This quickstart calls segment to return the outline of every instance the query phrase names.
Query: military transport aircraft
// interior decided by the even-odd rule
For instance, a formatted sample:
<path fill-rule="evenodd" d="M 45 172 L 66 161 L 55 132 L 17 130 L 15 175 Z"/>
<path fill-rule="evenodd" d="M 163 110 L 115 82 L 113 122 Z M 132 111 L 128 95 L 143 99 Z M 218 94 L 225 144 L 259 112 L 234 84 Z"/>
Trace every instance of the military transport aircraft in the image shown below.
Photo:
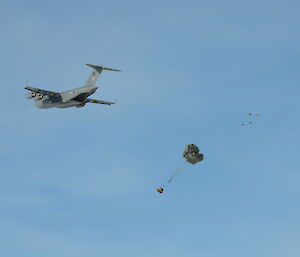
<path fill-rule="evenodd" d="M 94 86 L 100 74 L 103 70 L 120 71 L 120 70 L 108 68 L 104 66 L 99 66 L 88 64 L 86 64 L 94 69 L 91 73 L 86 82 L 84 86 L 70 90 L 59 93 L 26 86 L 25 89 L 33 91 L 25 96 L 29 99 L 33 99 L 35 102 L 35 106 L 39 108 L 54 108 L 52 107 L 63 108 L 72 107 L 74 106 L 78 108 L 83 107 L 87 103 L 93 103 L 104 104 L 109 105 L 117 103 L 115 102 L 111 102 L 100 100 L 96 100 L 88 98 L 91 95 L 97 90 L 98 86 Z"/>

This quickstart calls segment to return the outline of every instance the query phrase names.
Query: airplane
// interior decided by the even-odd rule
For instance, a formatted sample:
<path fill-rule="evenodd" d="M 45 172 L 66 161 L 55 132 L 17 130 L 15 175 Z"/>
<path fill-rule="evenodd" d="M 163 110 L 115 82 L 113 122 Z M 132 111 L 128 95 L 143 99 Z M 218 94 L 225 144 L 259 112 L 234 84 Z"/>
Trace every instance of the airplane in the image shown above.
<path fill-rule="evenodd" d="M 98 89 L 98 86 L 95 86 L 96 81 L 103 70 L 116 71 L 121 71 L 119 70 L 110 68 L 100 65 L 101 66 L 86 64 L 94 69 L 89 76 L 84 86 L 59 93 L 31 87 L 29 86 L 25 86 L 25 89 L 31 91 L 31 93 L 29 93 L 25 96 L 29 99 L 34 99 L 36 108 L 41 108 L 45 109 L 54 107 L 59 108 L 77 107 L 78 108 L 85 106 L 86 103 L 93 103 L 109 105 L 117 103 L 115 102 L 111 102 L 100 100 L 98 100 L 87 98 L 91 95 Z"/>

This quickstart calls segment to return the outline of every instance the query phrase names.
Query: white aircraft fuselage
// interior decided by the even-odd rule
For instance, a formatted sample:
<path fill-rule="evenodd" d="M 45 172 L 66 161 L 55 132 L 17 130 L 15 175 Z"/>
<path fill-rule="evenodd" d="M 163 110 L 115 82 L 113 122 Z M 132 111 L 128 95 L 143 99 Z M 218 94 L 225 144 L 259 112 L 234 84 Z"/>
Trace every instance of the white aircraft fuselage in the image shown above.
<path fill-rule="evenodd" d="M 50 108 L 58 108 L 79 107 L 83 107 L 87 103 L 93 103 L 109 105 L 114 104 L 117 102 L 112 102 L 101 100 L 89 99 L 88 97 L 94 93 L 99 88 L 95 84 L 100 74 L 103 70 L 120 71 L 120 70 L 113 69 L 103 66 L 99 66 L 88 64 L 86 64 L 94 69 L 89 76 L 84 86 L 70 90 L 66 91 L 60 93 L 27 86 L 24 88 L 32 92 L 25 96 L 29 99 L 33 99 L 37 108 L 47 109 Z"/>
<path fill-rule="evenodd" d="M 90 86 L 88 87 L 83 87 L 77 88 L 63 92 L 59 93 L 61 97 L 61 98 L 58 99 L 54 98 L 52 100 L 51 95 L 44 95 L 43 94 L 42 99 L 40 95 L 35 96 L 33 100 L 35 101 L 35 106 L 38 108 L 46 109 L 51 108 L 59 108 L 78 107 L 82 107 L 84 106 L 86 102 L 85 103 L 86 98 L 93 94 L 97 89 L 99 87 L 95 86 Z"/>

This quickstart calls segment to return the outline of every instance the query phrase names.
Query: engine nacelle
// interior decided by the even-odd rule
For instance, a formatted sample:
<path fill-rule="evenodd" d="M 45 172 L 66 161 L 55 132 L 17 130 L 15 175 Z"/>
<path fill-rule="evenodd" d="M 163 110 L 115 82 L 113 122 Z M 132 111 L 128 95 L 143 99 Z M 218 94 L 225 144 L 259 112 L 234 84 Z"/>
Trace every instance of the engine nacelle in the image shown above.
<path fill-rule="evenodd" d="M 29 99 L 36 97 L 36 93 L 32 92 L 33 93 L 29 93 L 25 96 Z"/>
<path fill-rule="evenodd" d="M 44 98 L 43 97 L 43 95 L 41 94 L 37 94 L 37 98 L 40 99 Z"/>

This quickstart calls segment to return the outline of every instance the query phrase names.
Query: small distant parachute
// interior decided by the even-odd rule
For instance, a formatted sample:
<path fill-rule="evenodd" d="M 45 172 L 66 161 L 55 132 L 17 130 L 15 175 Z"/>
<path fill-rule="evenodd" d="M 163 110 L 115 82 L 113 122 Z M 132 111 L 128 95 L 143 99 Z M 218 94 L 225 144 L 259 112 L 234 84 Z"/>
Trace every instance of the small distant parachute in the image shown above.
<path fill-rule="evenodd" d="M 245 126 L 247 124 L 252 125 L 254 123 L 253 120 L 253 119 L 258 118 L 260 118 L 260 113 L 256 113 L 255 115 L 252 113 L 248 113 L 249 117 L 249 119 L 252 119 L 250 120 L 246 123 L 246 122 L 241 123 L 241 126 Z"/>
<path fill-rule="evenodd" d="M 185 160 L 183 160 L 182 164 L 176 169 L 175 170 L 169 179 L 166 184 L 168 184 L 172 182 L 186 167 L 186 164 L 189 163 L 194 165 L 195 164 L 202 161 L 204 159 L 204 155 L 200 153 L 199 147 L 194 144 L 188 144 L 184 149 L 183 156 Z M 164 188 L 162 187 L 160 187 L 156 189 L 158 193 L 162 194 L 164 192 Z"/>

